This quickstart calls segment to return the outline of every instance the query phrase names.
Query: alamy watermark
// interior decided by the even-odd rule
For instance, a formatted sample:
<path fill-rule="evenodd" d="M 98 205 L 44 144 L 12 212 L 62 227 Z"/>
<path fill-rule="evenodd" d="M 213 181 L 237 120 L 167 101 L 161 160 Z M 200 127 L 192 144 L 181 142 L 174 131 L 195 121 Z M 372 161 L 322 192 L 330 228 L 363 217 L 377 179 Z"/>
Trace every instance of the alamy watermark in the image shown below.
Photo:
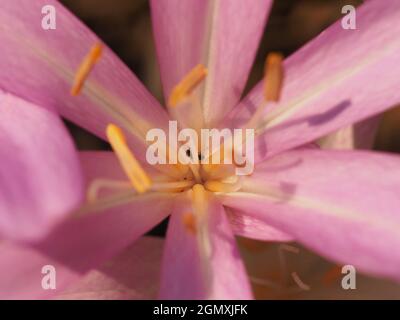
<path fill-rule="evenodd" d="M 41 25 L 44 30 L 55 30 L 56 28 L 56 9 L 54 6 L 50 5 L 45 5 L 44 7 L 43 5 L 41 12 L 44 16 L 42 18 Z"/>
<path fill-rule="evenodd" d="M 161 164 L 223 164 L 236 164 L 235 171 L 236 175 L 248 175 L 252 173 L 254 169 L 254 129 L 201 129 L 199 132 L 191 128 L 186 128 L 178 131 L 178 125 L 177 121 L 169 121 L 168 135 L 164 130 L 157 128 L 152 129 L 147 132 L 146 141 L 151 143 L 148 148 L 146 154 L 146 159 L 150 165 Z"/>
<path fill-rule="evenodd" d="M 348 30 L 354 30 L 357 28 L 356 23 L 356 9 L 354 6 L 350 5 L 346 5 L 342 7 L 342 14 L 347 14 L 342 18 L 341 23 L 341 25 L 343 29 Z"/>
<path fill-rule="evenodd" d="M 42 267 L 41 272 L 43 275 L 41 283 L 42 289 L 47 290 L 55 290 L 56 288 L 56 270 L 54 266 L 52 265 L 46 265 Z"/>

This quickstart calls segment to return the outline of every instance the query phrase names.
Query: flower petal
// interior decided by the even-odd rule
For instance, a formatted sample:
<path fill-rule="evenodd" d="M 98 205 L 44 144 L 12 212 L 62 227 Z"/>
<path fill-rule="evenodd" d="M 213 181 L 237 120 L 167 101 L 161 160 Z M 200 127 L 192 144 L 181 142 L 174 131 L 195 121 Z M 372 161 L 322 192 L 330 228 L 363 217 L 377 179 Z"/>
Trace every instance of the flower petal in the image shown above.
<path fill-rule="evenodd" d="M 144 196 L 138 198 L 127 205 L 108 211 L 89 215 L 85 217 L 68 221 L 55 230 L 52 234 L 43 241 L 33 247 L 28 247 L 6 244 L 0 248 L 1 269 L 0 282 L 0 297 L 10 299 L 32 299 L 49 298 L 62 292 L 67 286 L 71 285 L 91 269 L 99 266 L 120 252 L 139 237 L 166 217 L 172 207 L 172 201 L 167 197 Z M 57 274 L 57 290 L 43 290 L 41 283 L 41 268 L 46 265 L 50 265 L 55 267 Z"/>
<path fill-rule="evenodd" d="M 57 293 L 57 287 L 65 287 L 65 283 L 77 277 L 74 272 L 57 264 L 52 260 L 34 249 L 13 243 L 2 241 L 0 245 L 0 298 L 9 300 L 18 299 L 31 299 L 48 298 Z M 56 268 L 56 290 L 50 289 L 45 290 L 42 286 L 42 281 L 52 266 Z M 61 270 L 62 277 L 58 278 L 57 270 Z"/>
<path fill-rule="evenodd" d="M 262 220 L 256 218 L 241 211 L 235 210 L 227 210 L 230 223 L 232 228 L 235 235 L 258 240 L 267 241 L 288 242 L 294 240 L 292 236 L 281 231 L 267 224 Z"/>
<path fill-rule="evenodd" d="M 209 232 L 210 257 L 205 257 L 206 253 L 203 244 L 199 242 L 199 230 L 191 230 L 186 227 L 183 220 L 189 209 L 184 206 L 178 207 L 172 215 L 169 223 L 163 261 L 160 295 L 161 299 L 248 299 L 252 297 L 250 286 L 246 274 L 234 237 L 222 206 L 216 202 L 209 205 L 207 228 Z"/>
<path fill-rule="evenodd" d="M 0 41 L 2 45 L 2 52 L 0 58 L 0 87 L 25 99 L 45 107 L 54 106 L 61 115 L 88 130 L 104 138 L 107 123 L 113 122 L 133 134 L 137 138 L 130 138 L 134 146 L 141 146 L 142 137 L 149 127 L 163 128 L 167 124 L 168 116 L 158 103 L 124 64 L 117 57 L 111 50 L 105 47 L 102 55 L 86 81 L 80 96 L 72 97 L 70 93 L 76 70 L 93 45 L 101 41 L 96 36 L 58 2 L 53 0 L 18 0 L 14 1 L 2 1 L 0 5 Z M 49 13 L 48 7 L 53 5 L 56 15 L 56 30 L 43 30 L 42 20 L 47 21 Z"/>
<path fill-rule="evenodd" d="M 163 244 L 164 241 L 160 238 L 146 236 L 141 238 L 115 258 L 108 262 L 98 269 L 91 271 L 80 281 L 57 296 L 57 299 L 69 299 L 79 300 L 86 299 L 95 300 L 146 299 L 155 299 L 157 296 L 159 281 L 158 281 L 160 269 Z"/>
<path fill-rule="evenodd" d="M 400 93 L 397 87 L 400 71 L 398 60 L 400 52 L 400 43 L 399 38 L 400 26 L 397 22 L 400 18 L 400 3 L 395 0 L 383 1 L 369 1 L 357 8 L 357 30 L 343 30 L 340 20 L 285 61 L 285 79 L 280 103 L 266 107 L 264 126 L 265 132 L 258 141 L 257 159 L 259 160 L 317 139 L 331 132 L 366 119 L 391 107 L 400 101 Z M 260 82 L 232 115 L 236 120 L 232 125 L 237 127 L 237 122 L 243 122 L 251 116 L 255 107 L 263 103 L 263 86 Z M 384 77 L 385 81 L 373 81 Z"/>
<path fill-rule="evenodd" d="M 0 157 L 1 161 L 0 172 L 0 237 L 15 240 L 32 240 L 45 235 L 56 224 L 75 208 L 79 205 L 83 197 L 83 182 L 79 159 L 71 138 L 59 117 L 54 113 L 48 110 L 27 102 L 10 94 L 0 93 Z"/>
<path fill-rule="evenodd" d="M 400 204 L 398 193 L 400 189 L 400 158 L 392 156 L 367 152 L 337 151 L 306 150 L 290 152 L 277 156 L 266 162 L 246 182 L 242 193 L 221 195 L 224 205 L 244 211 L 289 234 L 293 235 L 295 239 L 321 254 L 344 264 L 352 264 L 364 272 L 400 279 L 400 253 L 395 249 L 400 243 L 400 216 L 398 211 Z"/>
<path fill-rule="evenodd" d="M 121 200 L 119 206 L 112 206 L 97 212 L 90 212 L 72 217 L 53 230 L 44 240 L 29 247 L 5 244 L 4 250 L 0 248 L 0 289 L 1 287 L 0 298 L 49 298 L 62 292 L 67 286 L 72 284 L 90 270 L 99 266 L 116 255 L 146 232 L 160 222 L 171 212 L 175 197 L 171 194 L 158 194 L 154 193 L 140 196 L 126 196 L 123 204 Z M 106 171 L 110 176 L 112 168 L 106 167 L 108 160 L 102 166 L 96 153 L 83 153 L 82 158 L 83 168 L 89 182 Z M 55 267 L 57 272 L 57 290 L 43 290 L 41 286 L 41 279 L 40 268 L 44 265 L 51 265 Z M 107 153 L 101 153 L 102 158 L 107 157 Z M 119 167 L 115 167 L 117 171 L 118 176 Z"/>
<path fill-rule="evenodd" d="M 211 125 L 219 122 L 227 112 L 231 110 L 239 100 L 254 59 L 272 1 L 264 0 L 250 2 L 244 1 L 229 1 L 195 0 L 185 1 L 175 0 L 161 1 L 151 0 L 153 26 L 158 54 L 165 97 L 168 98 L 174 86 L 193 68 L 200 62 L 207 67 L 209 72 L 206 78 L 203 102 L 204 114 L 206 123 Z"/>

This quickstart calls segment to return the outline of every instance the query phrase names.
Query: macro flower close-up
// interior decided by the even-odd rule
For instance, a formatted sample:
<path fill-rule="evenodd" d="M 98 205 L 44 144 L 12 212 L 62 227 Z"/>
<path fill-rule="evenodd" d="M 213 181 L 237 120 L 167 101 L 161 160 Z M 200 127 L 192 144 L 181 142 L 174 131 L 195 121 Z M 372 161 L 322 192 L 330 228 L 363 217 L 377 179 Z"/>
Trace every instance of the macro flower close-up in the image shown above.
<path fill-rule="evenodd" d="M 373 147 L 386 125 L 385 114 L 400 103 L 398 84 L 400 77 L 400 2 L 396 0 L 366 0 L 347 16 L 339 11 L 339 19 L 309 41 L 289 53 L 282 44 L 262 52 L 265 31 L 269 28 L 279 1 L 265 0 L 150 0 L 148 4 L 156 56 L 151 63 L 156 64 L 162 87 L 162 97 L 153 94 L 108 45 L 112 45 L 93 32 L 61 3 L 54 0 L 2 0 L 0 4 L 0 146 L 0 299 L 156 299 L 174 300 L 242 299 L 291 297 L 292 291 L 277 289 L 274 273 L 259 271 L 266 265 L 274 266 L 272 251 L 259 251 L 279 243 L 281 250 L 297 254 L 296 243 L 319 258 L 334 264 L 333 269 L 323 276 L 323 283 L 331 283 L 344 276 L 338 267 L 391 283 L 391 297 L 399 297 L 397 283 L 400 279 L 400 155 Z M 83 139 L 73 133 L 78 128 L 102 143 L 103 148 L 77 148 Z M 314 270 L 303 265 L 307 259 L 299 255 L 296 265 L 314 275 L 322 273 L 323 263 L 313 263 Z M 302 291 L 312 290 L 296 272 L 288 273 Z M 335 298 L 321 289 L 317 298 Z M 289 267 L 280 255 L 280 272 Z M 165 230 L 155 238 L 152 230 L 157 227 Z M 257 81 L 251 81 L 254 68 L 259 70 Z M 352 18 L 357 25 L 348 28 Z"/>

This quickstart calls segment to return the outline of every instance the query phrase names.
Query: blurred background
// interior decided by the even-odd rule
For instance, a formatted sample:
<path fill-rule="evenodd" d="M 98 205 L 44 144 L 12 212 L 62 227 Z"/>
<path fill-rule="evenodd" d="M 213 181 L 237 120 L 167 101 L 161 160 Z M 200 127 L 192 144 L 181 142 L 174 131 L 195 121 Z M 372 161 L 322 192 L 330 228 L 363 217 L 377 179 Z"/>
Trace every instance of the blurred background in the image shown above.
<path fill-rule="evenodd" d="M 340 298 L 344 299 L 359 298 L 400 298 L 400 289 L 398 285 L 382 280 L 375 279 L 361 275 L 357 277 L 357 290 L 343 290 L 340 285 L 342 275 L 339 267 L 311 253 L 297 244 L 290 244 L 291 249 L 278 244 L 265 243 L 244 239 L 238 239 L 256 294 L 257 298 L 312 298 L 329 299 Z M 112 48 L 154 95 L 163 103 L 163 100 L 150 19 L 149 4 L 147 0 L 60 0 L 63 4 L 88 25 L 104 42 Z M 258 54 L 246 87 L 245 93 L 262 78 L 265 56 L 269 51 L 280 51 L 286 56 L 290 55 L 342 16 L 341 9 L 344 5 L 359 5 L 363 0 L 275 0 L 273 8 L 261 42 Z M 383 116 L 375 140 L 374 149 L 382 151 L 400 153 L 400 108 L 395 107 Z M 67 124 L 80 150 L 96 150 L 108 149 L 108 144 L 68 122 Z M 165 231 L 165 223 L 151 232 L 162 237 Z"/>

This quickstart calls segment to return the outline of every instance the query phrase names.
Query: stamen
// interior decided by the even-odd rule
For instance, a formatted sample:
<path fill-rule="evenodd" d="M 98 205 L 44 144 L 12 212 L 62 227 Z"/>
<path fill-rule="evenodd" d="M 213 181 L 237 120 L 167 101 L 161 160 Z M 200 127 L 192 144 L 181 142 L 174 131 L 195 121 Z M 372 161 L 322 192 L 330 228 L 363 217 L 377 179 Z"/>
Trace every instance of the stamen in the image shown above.
<path fill-rule="evenodd" d="M 210 180 L 205 183 L 205 188 L 210 191 L 215 192 L 236 192 L 240 190 L 242 186 L 241 179 L 239 179 L 236 182 L 232 183 L 228 183 L 216 180 Z"/>
<path fill-rule="evenodd" d="M 169 98 L 169 106 L 174 107 L 178 104 L 184 99 L 189 96 L 192 91 L 204 80 L 206 76 L 208 71 L 202 64 L 199 64 L 191 70 L 181 81 L 179 84 L 174 87 L 171 94 Z"/>
<path fill-rule="evenodd" d="M 296 284 L 298 285 L 300 289 L 307 291 L 310 290 L 310 286 L 309 286 L 302 281 L 296 272 L 292 272 L 291 275 Z"/>
<path fill-rule="evenodd" d="M 280 98 L 281 90 L 284 78 L 283 60 L 283 56 L 279 53 L 269 53 L 266 59 L 264 73 L 264 97 L 265 101 L 258 106 L 255 112 L 247 123 L 243 128 L 252 128 L 256 129 L 259 123 L 262 119 L 262 115 L 264 111 L 265 106 L 265 102 L 278 102 Z"/>
<path fill-rule="evenodd" d="M 120 128 L 113 124 L 109 124 L 106 131 L 107 137 L 109 141 L 121 164 L 121 165 L 132 184 L 138 193 L 143 193 L 149 190 L 152 184 L 151 180 L 132 153 L 127 145 L 125 136 Z"/>
<path fill-rule="evenodd" d="M 249 278 L 251 282 L 257 285 L 268 287 L 274 289 L 281 289 L 282 286 L 277 282 L 267 279 L 260 278 L 252 276 L 249 277 Z"/>
<path fill-rule="evenodd" d="M 189 212 L 190 213 L 184 213 L 182 217 L 183 223 L 187 230 L 193 234 L 196 234 L 197 231 L 196 222 L 195 218 L 193 214 Z"/>
<path fill-rule="evenodd" d="M 202 164 L 202 176 L 204 176 L 204 180 L 219 180 L 231 176 L 235 174 L 235 168 L 236 168 L 234 164 L 214 164 L 211 163 L 207 164 Z"/>
<path fill-rule="evenodd" d="M 131 188 L 130 189 L 111 194 L 96 200 L 97 201 L 87 203 L 82 206 L 76 211 L 74 216 L 77 217 L 83 216 L 89 214 L 101 213 L 110 208 L 114 208 L 120 206 L 137 201 L 141 201 L 144 199 L 148 199 L 155 202 L 159 201 L 163 199 L 173 199 L 177 195 L 174 193 L 166 193 L 150 192 L 145 194 L 139 195 Z"/>
<path fill-rule="evenodd" d="M 283 61 L 283 56 L 279 53 L 269 53 L 266 59 L 264 73 L 264 97 L 266 101 L 271 101 L 275 102 L 279 101 L 283 80 L 284 77 L 282 61 Z"/>
<path fill-rule="evenodd" d="M 207 194 L 205 189 L 203 185 L 199 184 L 197 184 L 192 187 L 193 192 L 193 207 L 195 215 L 199 217 L 203 217 L 206 215 L 208 202 L 207 201 Z"/>
<path fill-rule="evenodd" d="M 185 180 L 183 181 L 163 182 L 154 183 L 151 188 L 152 191 L 156 191 L 161 192 L 161 191 L 168 192 L 177 192 L 191 187 L 196 183 L 192 180 Z"/>
<path fill-rule="evenodd" d="M 71 96 L 76 96 L 80 93 L 83 86 L 89 74 L 100 57 L 102 53 L 102 44 L 97 42 L 91 49 L 87 55 L 83 60 L 80 65 L 76 73 L 73 85 L 71 91 Z"/>
<path fill-rule="evenodd" d="M 202 179 L 200 173 L 200 166 L 197 164 L 189 164 L 189 167 L 197 183 L 201 183 L 202 181 Z"/>
<path fill-rule="evenodd" d="M 138 196 L 132 188 L 131 189 L 116 192 L 112 194 L 100 198 L 93 201 L 89 201 L 85 204 L 78 210 L 79 214 L 84 214 L 90 212 L 100 212 L 105 210 L 111 208 L 127 203 L 128 203 L 134 199 Z"/>
<path fill-rule="evenodd" d="M 202 270 L 206 286 L 207 288 L 212 276 L 210 263 L 212 251 L 211 240 L 209 225 L 208 207 L 209 203 L 208 198 L 208 193 L 201 184 L 195 184 L 192 189 L 192 205 L 194 220 L 196 223 L 196 236 L 199 250 L 201 271 Z"/>
<path fill-rule="evenodd" d="M 88 202 L 92 203 L 93 202 L 97 200 L 99 192 L 102 189 L 124 189 L 131 188 L 131 184 L 130 183 L 126 181 L 122 181 L 105 179 L 95 179 L 90 184 L 87 192 L 87 196 Z"/>

